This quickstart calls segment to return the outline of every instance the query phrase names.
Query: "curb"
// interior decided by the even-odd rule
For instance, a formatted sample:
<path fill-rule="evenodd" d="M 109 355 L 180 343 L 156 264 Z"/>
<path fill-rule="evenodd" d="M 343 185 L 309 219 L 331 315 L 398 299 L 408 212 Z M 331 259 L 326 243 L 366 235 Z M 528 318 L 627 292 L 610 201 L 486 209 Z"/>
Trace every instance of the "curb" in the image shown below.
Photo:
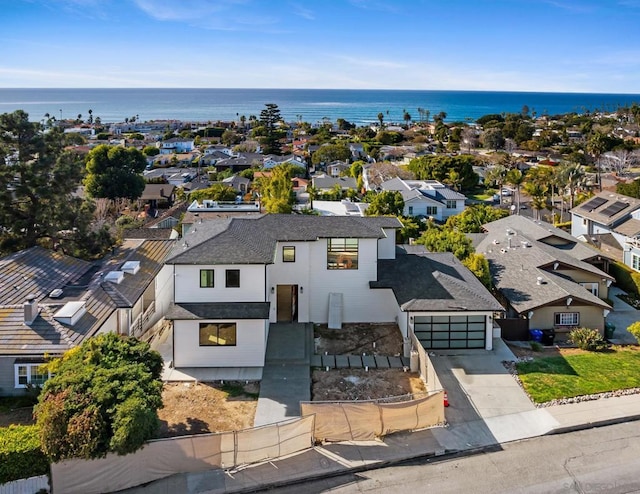
<path fill-rule="evenodd" d="M 613 425 L 629 422 L 638 421 L 640 420 L 640 414 L 634 415 L 603 420 L 568 426 L 558 428 L 548 432 L 544 435 L 554 435 L 574 432 Z M 544 437 L 543 435 L 538 437 Z"/>
<path fill-rule="evenodd" d="M 347 468 L 341 471 L 326 472 L 307 475 L 307 476 L 294 479 L 286 479 L 258 485 L 253 487 L 245 487 L 235 490 L 229 490 L 224 492 L 239 494 L 245 494 L 266 491 L 274 488 L 290 486 L 319 480 L 326 479 L 380 469 L 403 464 L 418 460 L 431 460 L 432 463 L 484 453 L 498 451 L 502 448 L 500 444 L 491 445 L 464 450 L 445 450 L 444 453 L 438 453 L 432 452 L 419 454 L 407 457 L 388 460 L 383 460 L 374 464 L 370 464 Z"/>

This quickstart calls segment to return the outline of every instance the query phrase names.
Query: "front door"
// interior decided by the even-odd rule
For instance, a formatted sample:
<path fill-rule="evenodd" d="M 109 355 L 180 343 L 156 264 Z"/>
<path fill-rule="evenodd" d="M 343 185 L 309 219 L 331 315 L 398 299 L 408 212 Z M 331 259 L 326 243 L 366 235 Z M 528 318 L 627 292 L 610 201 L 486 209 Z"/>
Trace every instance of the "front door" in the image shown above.
<path fill-rule="evenodd" d="M 297 299 L 298 285 L 277 285 L 276 295 L 277 311 L 277 322 L 292 322 L 297 321 Z"/>

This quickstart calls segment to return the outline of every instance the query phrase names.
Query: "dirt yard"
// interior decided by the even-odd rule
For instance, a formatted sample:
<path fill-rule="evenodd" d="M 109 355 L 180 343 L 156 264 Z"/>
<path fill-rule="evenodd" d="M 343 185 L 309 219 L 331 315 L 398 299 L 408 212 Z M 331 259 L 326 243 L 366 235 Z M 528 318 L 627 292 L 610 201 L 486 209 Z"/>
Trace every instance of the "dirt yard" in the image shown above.
<path fill-rule="evenodd" d="M 315 354 L 321 354 L 357 354 L 399 356 L 403 353 L 403 340 L 398 326 L 394 324 L 344 324 L 342 329 L 328 329 L 326 325 L 315 325 L 314 332 Z"/>
<path fill-rule="evenodd" d="M 159 437 L 170 437 L 211 432 L 217 432 L 246 429 L 253 426 L 259 388 L 256 383 L 215 385 L 208 383 L 168 383 L 164 385 L 163 396 L 164 408 L 160 409 L 158 414 L 161 422 Z"/>
<path fill-rule="evenodd" d="M 366 400 L 392 397 L 411 393 L 418 394 L 426 391 L 424 384 L 417 373 L 406 372 L 402 369 L 371 369 L 367 372 L 363 369 L 336 369 L 327 371 L 323 369 L 312 371 L 312 400 L 317 401 L 350 400 Z M 316 355 L 326 353 L 334 355 L 359 354 L 393 356 L 403 355 L 403 341 L 398 326 L 394 324 L 345 324 L 341 330 L 328 329 L 326 325 L 316 325 L 314 334 Z"/>
<path fill-rule="evenodd" d="M 259 387 L 257 383 L 241 384 L 212 385 L 205 383 L 168 383 L 164 385 L 163 396 L 164 408 L 159 410 L 160 426 L 157 437 L 169 437 L 201 433 L 239 430 L 252 427 L 256 409 Z M 13 424 L 33 424 L 32 407 L 23 407 L 15 409 L 11 407 L 1 407 L 0 412 L 0 428 Z"/>
<path fill-rule="evenodd" d="M 401 369 L 371 369 L 367 372 L 363 369 L 338 369 L 328 371 L 315 369 L 312 373 L 312 401 L 354 400 L 368 400 L 398 396 L 410 393 L 418 394 L 426 391 L 425 385 L 417 373 L 405 372 Z"/>

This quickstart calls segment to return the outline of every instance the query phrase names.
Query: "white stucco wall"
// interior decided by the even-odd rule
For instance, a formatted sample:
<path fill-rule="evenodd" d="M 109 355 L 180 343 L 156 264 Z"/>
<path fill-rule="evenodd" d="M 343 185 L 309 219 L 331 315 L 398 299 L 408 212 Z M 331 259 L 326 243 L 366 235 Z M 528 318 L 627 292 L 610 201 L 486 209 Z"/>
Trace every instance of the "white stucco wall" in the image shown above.
<path fill-rule="evenodd" d="M 174 266 L 170 265 L 165 265 L 158 274 L 154 280 L 155 294 L 155 313 L 150 320 L 149 326 L 151 326 L 164 317 L 172 300 L 174 285 L 173 286 L 174 280 L 173 271 Z"/>
<path fill-rule="evenodd" d="M 175 265 L 175 303 L 222 302 L 250 302 L 265 301 L 265 265 Z M 240 269 L 240 288 L 225 288 L 225 273 L 227 269 Z M 202 269 L 214 269 L 215 286 L 211 288 L 200 288 L 200 273 Z"/>
<path fill-rule="evenodd" d="M 274 263 L 267 266 L 267 292 L 271 303 L 270 318 L 271 322 L 277 321 L 277 306 L 276 293 L 271 293 L 269 288 L 279 285 L 298 285 L 298 322 L 310 322 L 309 310 L 311 287 L 311 267 L 312 261 L 310 257 L 311 247 L 315 242 L 279 242 L 277 245 Z M 282 258 L 283 246 L 291 247 L 295 247 L 295 262 L 283 262 Z M 302 293 L 300 293 L 300 287 L 302 287 Z M 319 262 L 317 259 L 312 262 Z"/>
<path fill-rule="evenodd" d="M 396 235 L 396 229 L 382 229 L 386 235 L 386 237 L 378 240 L 378 259 L 395 259 Z"/>
<path fill-rule="evenodd" d="M 346 270 L 333 270 L 327 269 L 327 254 L 326 239 L 321 240 L 310 244 L 310 256 L 314 261 L 310 268 L 310 291 L 305 287 L 304 297 L 308 297 L 311 302 L 310 313 L 310 321 L 318 323 L 326 323 L 328 319 L 328 302 L 330 293 L 343 293 L 343 322 L 393 322 L 396 314 L 395 299 L 383 290 L 370 290 L 369 281 L 377 279 L 377 239 L 359 239 L 358 269 Z"/>
<path fill-rule="evenodd" d="M 174 325 L 174 364 L 175 368 L 184 367 L 262 367 L 264 364 L 268 327 L 264 320 L 236 320 L 236 346 L 199 346 L 199 323 L 230 322 L 219 320 L 175 320 Z"/>
<path fill-rule="evenodd" d="M 572 213 L 571 216 L 571 235 L 575 237 L 582 235 L 588 235 L 588 219 L 585 225 L 582 217 Z"/>

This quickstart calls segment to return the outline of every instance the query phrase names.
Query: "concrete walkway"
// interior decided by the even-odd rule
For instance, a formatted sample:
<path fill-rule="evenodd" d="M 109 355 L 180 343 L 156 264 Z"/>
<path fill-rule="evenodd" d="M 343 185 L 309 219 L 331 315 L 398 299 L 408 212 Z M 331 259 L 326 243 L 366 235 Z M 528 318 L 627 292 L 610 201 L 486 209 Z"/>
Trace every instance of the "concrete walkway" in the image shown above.
<path fill-rule="evenodd" d="M 311 366 L 314 367 L 335 369 L 352 368 L 362 369 L 366 367 L 373 369 L 378 368 L 382 369 L 391 368 L 401 369 L 410 365 L 410 359 L 403 357 L 372 355 L 312 355 Z"/>
<path fill-rule="evenodd" d="M 626 293 L 619 288 L 611 286 L 609 290 L 609 298 L 614 302 L 614 309 L 607 317 L 607 322 L 613 324 L 616 328 L 612 337 L 609 341 L 614 344 L 636 344 L 637 340 L 632 334 L 628 332 L 626 328 L 633 323 L 640 320 L 640 311 L 627 304 L 616 295 Z"/>
<path fill-rule="evenodd" d="M 270 325 L 265 361 L 256 412 L 254 422 L 254 426 L 266 425 L 300 415 L 300 401 L 309 401 L 311 384 L 310 373 L 310 364 L 313 345 L 313 325 L 309 323 L 277 323 Z"/>

